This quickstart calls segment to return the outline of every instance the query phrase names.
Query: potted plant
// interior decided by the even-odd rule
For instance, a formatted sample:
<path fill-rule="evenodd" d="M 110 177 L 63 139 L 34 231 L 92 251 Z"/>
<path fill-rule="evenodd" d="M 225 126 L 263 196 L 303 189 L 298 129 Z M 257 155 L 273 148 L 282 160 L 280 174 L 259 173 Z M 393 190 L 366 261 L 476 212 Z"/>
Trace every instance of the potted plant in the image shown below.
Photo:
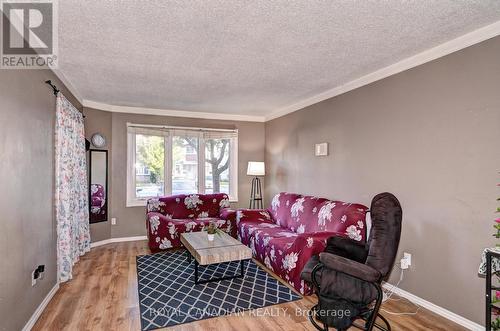
<path fill-rule="evenodd" d="M 217 227 L 215 223 L 211 222 L 210 222 L 208 226 L 204 229 L 207 231 L 208 240 L 210 241 L 213 241 L 216 233 L 217 234 L 220 235 L 221 230 L 218 228 Z"/>

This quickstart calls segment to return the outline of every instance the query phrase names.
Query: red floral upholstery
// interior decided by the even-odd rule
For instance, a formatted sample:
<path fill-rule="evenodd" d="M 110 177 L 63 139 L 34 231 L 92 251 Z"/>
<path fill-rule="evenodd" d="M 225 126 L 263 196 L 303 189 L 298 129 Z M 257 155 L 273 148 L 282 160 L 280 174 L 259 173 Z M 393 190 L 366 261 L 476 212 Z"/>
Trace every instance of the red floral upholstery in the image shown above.
<path fill-rule="evenodd" d="M 251 248 L 255 258 L 263 263 L 275 273 L 286 281 L 302 294 L 310 294 L 311 290 L 300 278 L 300 274 L 304 266 L 311 256 L 318 254 L 324 250 L 328 238 L 335 235 L 345 236 L 360 242 L 366 241 L 366 222 L 365 222 L 367 207 L 361 204 L 345 203 L 341 201 L 332 201 L 327 199 L 288 193 L 279 193 L 272 199 L 271 206 L 268 210 L 238 210 L 236 216 L 238 231 L 238 237 L 243 243 Z"/>
<path fill-rule="evenodd" d="M 287 227 L 289 222 L 291 221 L 291 215 L 290 210 L 291 206 L 290 204 L 297 200 L 297 199 L 301 197 L 299 194 L 289 193 L 282 193 L 277 195 L 272 199 L 271 206 L 269 210 L 273 218 L 277 224 L 283 227 Z"/>
<path fill-rule="evenodd" d="M 147 206 L 146 223 L 149 246 L 152 252 L 155 252 L 171 248 L 181 247 L 180 234 L 186 232 L 193 232 L 200 231 L 211 222 L 215 223 L 217 227 L 236 238 L 236 212 L 228 209 L 229 205 L 229 200 L 226 194 L 218 193 L 220 194 L 209 194 L 177 195 L 152 199 L 148 199 Z"/>
<path fill-rule="evenodd" d="M 104 188 L 101 184 L 91 184 L 90 187 L 91 194 L 90 201 L 90 221 L 100 221 L 105 220 L 106 216 L 106 198 Z"/>

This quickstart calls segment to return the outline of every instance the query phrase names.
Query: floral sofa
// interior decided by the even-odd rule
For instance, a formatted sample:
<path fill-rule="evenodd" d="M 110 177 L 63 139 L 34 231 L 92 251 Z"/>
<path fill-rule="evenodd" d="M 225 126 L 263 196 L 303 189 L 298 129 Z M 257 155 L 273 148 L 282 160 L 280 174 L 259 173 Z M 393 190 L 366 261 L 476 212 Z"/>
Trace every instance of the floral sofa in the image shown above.
<path fill-rule="evenodd" d="M 236 238 L 236 227 L 234 216 L 230 220 L 227 216 L 229 213 L 229 200 L 227 195 L 222 193 L 215 194 L 206 194 L 178 195 L 149 199 L 147 203 L 146 214 L 146 223 L 149 246 L 152 252 L 156 252 L 170 248 L 181 247 L 180 234 L 186 232 L 191 232 L 200 231 L 211 222 L 215 223 L 217 227 Z"/>
<path fill-rule="evenodd" d="M 238 237 L 243 243 L 251 248 L 255 258 L 263 263 L 276 274 L 286 281 L 301 293 L 307 295 L 313 292 L 300 278 L 301 271 L 311 256 L 318 254 L 324 250 L 328 238 L 332 236 L 345 236 L 360 242 L 365 242 L 366 236 L 366 217 L 367 207 L 360 204 L 328 200 L 328 199 L 289 193 L 279 193 L 272 200 L 271 207 L 267 210 L 256 210 L 240 209 L 236 213 Z"/>

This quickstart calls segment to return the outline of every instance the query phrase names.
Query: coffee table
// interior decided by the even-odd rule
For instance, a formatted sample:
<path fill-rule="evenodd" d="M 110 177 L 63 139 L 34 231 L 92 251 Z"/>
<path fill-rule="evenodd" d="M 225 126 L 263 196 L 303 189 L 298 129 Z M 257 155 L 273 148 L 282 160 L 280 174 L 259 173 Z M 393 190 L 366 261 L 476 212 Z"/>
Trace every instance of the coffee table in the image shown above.
<path fill-rule="evenodd" d="M 244 275 L 244 261 L 252 258 L 252 253 L 251 249 L 232 237 L 225 233 L 216 234 L 213 241 L 209 241 L 206 231 L 198 232 L 182 233 L 180 239 L 187 251 L 189 261 L 194 258 L 195 265 L 194 280 L 195 284 L 201 284 L 210 282 L 236 278 L 242 278 Z M 214 278 L 206 280 L 199 280 L 199 265 L 203 266 L 208 265 L 222 263 L 232 261 L 240 261 L 240 274 L 218 278 Z"/>

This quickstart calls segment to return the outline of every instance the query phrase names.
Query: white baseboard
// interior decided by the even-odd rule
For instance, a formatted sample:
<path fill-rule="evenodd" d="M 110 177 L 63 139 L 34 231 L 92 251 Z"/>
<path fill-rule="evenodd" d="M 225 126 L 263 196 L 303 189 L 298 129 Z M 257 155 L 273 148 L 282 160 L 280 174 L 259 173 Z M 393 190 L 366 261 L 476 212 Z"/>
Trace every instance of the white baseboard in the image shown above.
<path fill-rule="evenodd" d="M 92 248 L 100 246 L 111 243 L 124 242 L 130 241 L 134 241 L 147 240 L 147 236 L 135 236 L 133 237 L 126 237 L 112 238 L 100 241 L 94 242 L 91 243 L 90 247 Z"/>
<path fill-rule="evenodd" d="M 386 290 L 393 290 L 395 294 L 405 298 L 414 303 L 443 317 L 460 325 L 470 330 L 477 331 L 484 331 L 485 327 L 448 310 L 433 303 L 419 297 L 411 293 L 406 291 L 399 288 L 393 288 L 393 285 L 388 283 L 384 283 L 383 286 Z"/>
<path fill-rule="evenodd" d="M 49 292 L 37 308 L 31 317 L 25 325 L 22 330 L 23 331 L 30 331 L 48 304 L 59 288 L 59 283 L 56 283 L 55 285 Z"/>

